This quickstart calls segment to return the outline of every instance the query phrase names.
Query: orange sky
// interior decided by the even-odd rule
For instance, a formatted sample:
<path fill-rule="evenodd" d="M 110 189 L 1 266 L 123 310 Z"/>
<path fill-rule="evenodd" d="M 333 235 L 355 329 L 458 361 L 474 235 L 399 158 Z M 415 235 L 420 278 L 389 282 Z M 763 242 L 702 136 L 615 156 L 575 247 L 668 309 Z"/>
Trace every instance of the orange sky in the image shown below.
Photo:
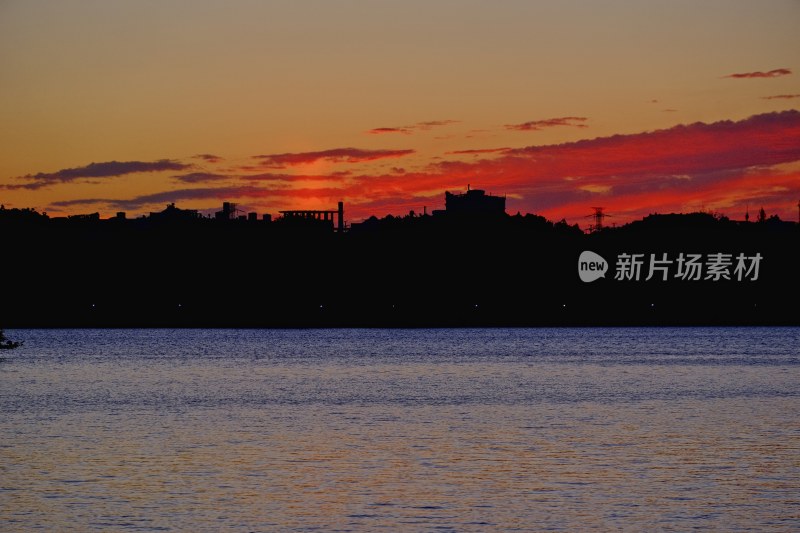
<path fill-rule="evenodd" d="M 161 209 L 167 204 L 212 211 L 224 201 L 238 202 L 247 211 L 270 213 L 292 208 L 331 208 L 344 199 L 348 220 L 441 208 L 445 191 L 476 187 L 507 196 L 508 212 L 530 212 L 585 225 L 592 206 L 602 205 L 621 222 L 655 212 L 716 211 L 738 219 L 759 209 L 796 221 L 800 187 L 800 4 L 795 1 L 498 1 L 379 2 L 341 1 L 74 1 L 11 0 L 0 3 L 0 139 L 0 201 L 8 207 L 32 207 L 53 215 L 125 211 L 131 216 Z"/>

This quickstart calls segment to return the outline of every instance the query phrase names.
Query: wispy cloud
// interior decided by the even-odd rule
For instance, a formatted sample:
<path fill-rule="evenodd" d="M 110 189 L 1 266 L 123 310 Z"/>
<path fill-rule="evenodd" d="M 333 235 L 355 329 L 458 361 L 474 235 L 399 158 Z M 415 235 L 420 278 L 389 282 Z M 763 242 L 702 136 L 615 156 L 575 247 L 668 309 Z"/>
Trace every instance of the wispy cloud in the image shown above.
<path fill-rule="evenodd" d="M 379 127 L 367 131 L 368 134 L 376 135 L 397 133 L 401 134 L 408 135 L 412 133 L 413 129 L 406 127 Z"/>
<path fill-rule="evenodd" d="M 448 126 L 462 122 L 458 120 L 433 120 L 431 121 L 425 121 L 416 123 L 411 125 L 395 127 L 380 127 L 369 130 L 365 133 L 373 135 L 392 134 L 400 134 L 409 135 L 417 131 L 427 131 L 434 128 Z"/>
<path fill-rule="evenodd" d="M 172 190 L 137 196 L 129 199 L 97 198 L 76 199 L 54 202 L 50 204 L 55 207 L 67 207 L 87 205 L 106 205 L 118 209 L 137 209 L 149 206 L 187 200 L 210 199 L 220 199 L 230 197 L 239 198 L 263 193 L 262 189 L 255 187 L 249 187 L 239 186 L 233 187 L 197 188 Z"/>
<path fill-rule="evenodd" d="M 198 183 L 219 181 L 229 179 L 233 176 L 228 175 L 204 172 L 196 172 L 188 174 L 176 175 L 172 176 L 172 178 L 178 181 L 186 183 Z"/>
<path fill-rule="evenodd" d="M 505 125 L 505 129 L 520 131 L 538 131 L 547 128 L 565 126 L 581 128 L 589 127 L 585 123 L 588 119 L 585 117 L 557 117 L 559 118 L 554 118 L 525 122 L 526 123 Z"/>
<path fill-rule="evenodd" d="M 307 175 L 289 174 L 265 173 L 244 175 L 239 176 L 239 180 L 253 182 L 292 182 L 315 181 L 342 181 L 352 174 L 349 172 L 335 172 L 330 174 Z"/>
<path fill-rule="evenodd" d="M 468 155 L 475 154 L 496 153 L 507 152 L 511 148 L 487 148 L 485 149 L 471 149 L 451 151 L 445 152 L 446 155 Z"/>
<path fill-rule="evenodd" d="M 221 157 L 216 155 L 210 154 L 198 154 L 192 157 L 196 159 L 201 159 L 207 162 L 212 163 L 217 163 L 225 159 Z"/>
<path fill-rule="evenodd" d="M 462 121 L 456 120 L 436 120 L 432 121 L 428 121 L 422 122 L 417 123 L 414 127 L 424 130 L 428 130 L 437 127 L 447 126 L 460 123 Z"/>
<path fill-rule="evenodd" d="M 258 169 L 251 167 L 243 167 L 244 173 L 225 174 L 202 172 L 196 172 L 185 174 L 170 176 L 176 181 L 189 184 L 210 183 L 225 181 L 236 182 L 275 182 L 330 181 L 341 181 L 352 174 L 350 171 L 336 172 L 328 174 L 294 174 L 263 172 L 254 174 L 246 172 Z"/>
<path fill-rule="evenodd" d="M 274 165 L 279 167 L 285 165 L 292 166 L 312 163 L 321 160 L 340 163 L 359 163 L 382 159 L 403 157 L 414 153 L 415 151 L 410 149 L 402 150 L 371 150 L 352 148 L 340 148 L 323 151 L 262 155 L 252 156 L 263 164 Z"/>
<path fill-rule="evenodd" d="M 51 207 L 70 207 L 77 206 L 100 205 L 104 205 L 109 204 L 115 202 L 115 200 L 99 198 L 82 198 L 78 199 L 73 199 L 69 200 L 55 201 L 50 204 Z"/>
<path fill-rule="evenodd" d="M 342 189 L 332 188 L 303 188 L 295 189 L 263 187 L 251 185 L 240 185 L 221 187 L 202 187 L 170 190 L 128 198 L 96 198 L 76 199 L 52 202 L 51 206 L 57 208 L 80 206 L 100 205 L 115 209 L 134 210 L 176 202 L 185 201 L 210 200 L 221 202 L 227 199 L 240 199 L 245 198 L 267 200 L 271 202 L 282 201 L 286 198 L 296 201 L 312 198 L 337 198 L 341 196 Z"/>
<path fill-rule="evenodd" d="M 800 98 L 800 94 L 783 94 L 779 95 L 775 95 L 762 97 L 762 99 L 768 100 L 779 99 L 784 99 L 786 100 Z"/>
<path fill-rule="evenodd" d="M 52 185 L 48 182 L 41 181 L 43 182 L 36 182 L 24 184 L 8 184 L 0 185 L 0 188 L 11 190 L 37 190 L 47 186 Z"/>
<path fill-rule="evenodd" d="M 789 75 L 792 73 L 791 69 L 781 68 L 764 72 L 760 71 L 741 73 L 736 73 L 724 76 L 724 78 L 744 79 L 755 78 L 772 78 Z"/>
<path fill-rule="evenodd" d="M 152 162 L 132 161 L 122 162 L 114 161 L 99 163 L 91 163 L 85 166 L 60 170 L 52 173 L 40 173 L 18 177 L 17 179 L 32 182 L 26 185 L 11 185 L 6 188 L 17 188 L 36 189 L 55 184 L 72 182 L 80 179 L 116 177 L 128 174 L 184 170 L 191 167 L 191 165 L 180 163 L 173 160 L 164 159 Z"/>

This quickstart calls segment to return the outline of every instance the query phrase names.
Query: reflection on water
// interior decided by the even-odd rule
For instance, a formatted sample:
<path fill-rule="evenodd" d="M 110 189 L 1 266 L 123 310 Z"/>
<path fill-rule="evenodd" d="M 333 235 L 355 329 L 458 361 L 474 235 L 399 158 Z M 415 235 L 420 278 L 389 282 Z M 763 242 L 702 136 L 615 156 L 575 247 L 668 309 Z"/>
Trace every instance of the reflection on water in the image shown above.
<path fill-rule="evenodd" d="M 0 517 L 3 531 L 55 530 L 186 531 L 229 529 L 248 531 L 299 530 L 457 530 L 632 529 L 797 530 L 800 526 L 799 328 L 744 329 L 586 329 L 186 331 L 14 331 L 26 346 L 0 362 Z"/>

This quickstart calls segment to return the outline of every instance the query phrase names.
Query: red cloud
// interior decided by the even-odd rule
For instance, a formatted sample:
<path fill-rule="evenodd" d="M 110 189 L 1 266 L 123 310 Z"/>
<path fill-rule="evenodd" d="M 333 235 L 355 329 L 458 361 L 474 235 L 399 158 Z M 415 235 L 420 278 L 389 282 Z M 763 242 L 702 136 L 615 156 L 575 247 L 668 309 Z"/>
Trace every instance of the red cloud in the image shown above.
<path fill-rule="evenodd" d="M 301 176 L 284 179 L 276 175 L 251 176 L 253 181 L 236 186 L 168 191 L 125 200 L 90 199 L 83 201 L 130 209 L 172 201 L 213 199 L 217 202 L 246 198 L 270 211 L 278 204 L 300 207 L 320 204 L 335 206 L 336 201 L 345 200 L 349 220 L 390 213 L 399 214 L 426 205 L 430 209 L 442 208 L 444 190 L 462 190 L 468 183 L 495 193 L 508 195 L 508 212 L 535 212 L 557 221 L 563 217 L 580 223 L 593 205 L 603 205 L 619 224 L 653 212 L 685 212 L 704 208 L 722 211 L 732 216 L 743 216 L 745 205 L 763 205 L 769 213 L 778 213 L 783 218 L 795 217 L 800 187 L 800 110 L 756 115 L 745 120 L 689 124 L 656 131 L 591 139 L 568 143 L 505 150 L 497 157 L 468 161 L 444 161 L 430 165 L 426 171 L 335 176 L 321 186 L 296 188 Z"/>
<path fill-rule="evenodd" d="M 510 130 L 525 131 L 538 131 L 545 128 L 560 126 L 568 126 L 582 128 L 589 127 L 582 123 L 588 120 L 586 117 L 560 117 L 558 118 L 554 118 L 527 122 L 519 124 L 505 125 L 505 128 Z"/>
<path fill-rule="evenodd" d="M 775 69 L 767 72 L 755 71 L 757 72 L 737 73 L 731 74 L 723 77 L 728 78 L 740 79 L 757 78 L 771 78 L 789 75 L 793 72 L 790 69 L 782 68 L 780 69 Z"/>
<path fill-rule="evenodd" d="M 397 158 L 412 154 L 415 150 L 369 150 L 353 148 L 341 148 L 322 151 L 298 153 L 289 153 L 253 156 L 264 164 L 279 165 L 289 165 L 289 166 L 312 163 L 321 160 L 325 160 L 334 162 L 357 163 L 389 158 Z"/>
<path fill-rule="evenodd" d="M 429 172 L 407 174 L 403 176 L 363 176 L 353 193 L 377 201 L 384 197 L 420 196 L 451 188 L 461 189 L 468 183 L 509 195 L 509 211 L 539 212 L 554 219 L 582 216 L 599 197 L 605 205 L 620 212 L 622 222 L 627 213 L 634 214 L 670 210 L 700 209 L 704 205 L 736 205 L 763 193 L 778 207 L 781 198 L 800 198 L 800 181 L 796 173 L 773 170 L 776 165 L 800 161 L 800 111 L 786 111 L 755 116 L 738 122 L 696 123 L 658 131 L 593 139 L 559 145 L 537 146 L 507 151 L 501 157 L 470 162 L 451 161 L 435 164 Z M 782 209 L 789 214 L 787 204 Z"/>

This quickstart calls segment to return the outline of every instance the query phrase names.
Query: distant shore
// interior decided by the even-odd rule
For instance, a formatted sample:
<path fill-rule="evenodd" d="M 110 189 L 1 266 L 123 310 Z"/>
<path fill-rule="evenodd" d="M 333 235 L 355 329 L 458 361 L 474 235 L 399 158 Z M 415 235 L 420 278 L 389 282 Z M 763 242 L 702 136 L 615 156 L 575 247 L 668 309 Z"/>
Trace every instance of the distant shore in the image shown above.
<path fill-rule="evenodd" d="M 178 327 L 456 327 L 502 326 L 800 325 L 795 299 L 800 292 L 800 230 L 797 224 L 776 220 L 737 222 L 703 213 L 679 215 L 654 215 L 633 223 L 586 234 L 576 227 L 535 216 L 463 217 L 420 216 L 376 218 L 344 233 L 335 232 L 330 224 L 232 221 L 225 223 L 214 221 L 140 224 L 97 221 L 0 220 L 5 250 L 5 285 L 0 303 L 0 326 L 7 328 Z M 589 250 L 598 260 L 582 266 L 593 270 L 581 278 L 579 257 Z"/>

